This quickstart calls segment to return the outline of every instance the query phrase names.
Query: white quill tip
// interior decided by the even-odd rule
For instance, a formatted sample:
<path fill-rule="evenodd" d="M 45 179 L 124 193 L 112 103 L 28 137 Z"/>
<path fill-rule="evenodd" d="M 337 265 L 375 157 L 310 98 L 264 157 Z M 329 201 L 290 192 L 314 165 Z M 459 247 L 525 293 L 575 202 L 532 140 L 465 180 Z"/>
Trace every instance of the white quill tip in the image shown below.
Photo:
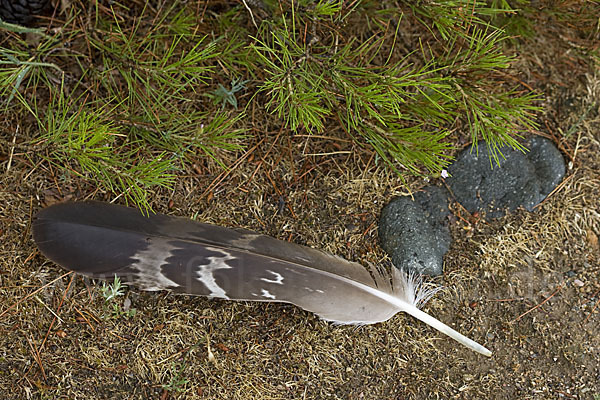
<path fill-rule="evenodd" d="M 450 337 L 469 348 L 483 355 L 490 357 L 493 353 L 488 349 L 458 332 L 430 315 L 417 308 L 422 305 L 437 292 L 440 288 L 429 289 L 424 287 L 420 275 L 411 272 L 407 273 L 403 271 L 396 270 L 394 274 L 394 285 L 396 290 L 396 294 L 399 298 L 396 300 L 401 310 L 409 314 Z"/>
<path fill-rule="evenodd" d="M 438 320 L 414 306 L 403 309 L 402 310 L 425 323 L 471 349 L 481 354 L 489 357 L 493 354 L 491 351 L 480 344 L 465 336 Z"/>

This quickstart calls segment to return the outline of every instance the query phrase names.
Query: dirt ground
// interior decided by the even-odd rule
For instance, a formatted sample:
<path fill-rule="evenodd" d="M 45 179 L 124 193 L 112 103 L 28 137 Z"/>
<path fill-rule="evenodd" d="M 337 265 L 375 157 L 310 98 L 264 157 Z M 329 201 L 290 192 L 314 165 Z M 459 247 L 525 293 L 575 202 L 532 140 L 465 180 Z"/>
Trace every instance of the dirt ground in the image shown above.
<path fill-rule="evenodd" d="M 34 137 L 33 123 L 5 115 L 0 126 L 0 397 L 5 399 L 471 399 L 600 399 L 600 199 L 600 71 L 591 65 L 576 65 L 569 52 L 582 44 L 570 41 L 567 33 L 548 30 L 531 44 L 536 53 L 515 66 L 525 81 L 543 93 L 545 112 L 539 115 L 540 133 L 555 140 L 569 165 L 564 181 L 534 213 L 519 211 L 495 222 L 456 212 L 451 227 L 455 241 L 445 259 L 445 275 L 432 281 L 445 287 L 426 305 L 424 310 L 494 351 L 491 359 L 478 355 L 410 317 L 399 315 L 385 323 L 357 328 L 333 326 L 291 305 L 240 303 L 130 290 L 115 302 L 117 310 L 136 309 L 133 317 L 113 310 L 100 295 L 99 284 L 68 273 L 38 254 L 30 234 L 31 217 L 43 206 L 67 199 L 113 200 L 83 179 L 61 176 L 28 148 L 11 145 L 18 124 L 20 138 Z M 230 164 L 235 167 L 226 172 L 209 161 L 181 172 L 174 191 L 157 191 L 153 204 L 154 210 L 227 226 L 241 226 L 287 240 L 320 248 L 354 261 L 389 264 L 377 242 L 377 219 L 384 204 L 395 196 L 408 195 L 399 178 L 376 163 L 373 155 L 345 140 L 286 134 L 257 111 L 260 117 L 249 122 L 255 134 L 254 142 Z M 411 187 L 416 190 L 427 183 L 413 179 Z"/>

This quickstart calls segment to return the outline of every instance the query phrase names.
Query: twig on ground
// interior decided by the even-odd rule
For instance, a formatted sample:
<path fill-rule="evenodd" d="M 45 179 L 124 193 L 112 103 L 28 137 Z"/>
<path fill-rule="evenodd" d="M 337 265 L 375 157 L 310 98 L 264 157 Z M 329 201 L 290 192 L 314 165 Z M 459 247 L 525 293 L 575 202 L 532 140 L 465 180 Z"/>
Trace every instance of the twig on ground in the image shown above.
<path fill-rule="evenodd" d="M 58 317 L 56 313 L 53 313 L 54 317 L 49 327 L 41 345 L 40 346 L 37 350 L 39 354 L 42 350 L 53 327 Z M 76 274 L 72 274 L 69 283 L 63 293 L 63 295 L 57 309 L 57 313 L 61 311 L 60 310 L 66 298 L 66 296 L 72 284 Z"/>
<path fill-rule="evenodd" d="M 540 303 L 533 307 L 510 322 L 511 324 L 518 321 L 519 320 L 526 315 L 540 307 L 554 296 L 561 290 L 564 285 L 563 281 L 561 283 L 555 291 L 549 296 Z"/>
<path fill-rule="evenodd" d="M 1 313 L 0 314 L 0 318 L 2 317 L 14 308 L 30 298 L 44 289 L 48 287 L 57 281 L 71 274 L 74 274 L 73 271 L 69 271 L 41 287 L 24 297 L 19 300 L 12 305 L 7 309 Z"/>
<path fill-rule="evenodd" d="M 539 207 L 546 202 L 548 198 L 549 198 L 561 190 L 574 176 L 574 174 L 570 175 L 566 178 L 558 185 L 539 203 L 532 208 L 535 209 Z"/>
<path fill-rule="evenodd" d="M 264 136 L 257 144 L 250 149 L 242 156 L 236 161 L 232 167 L 227 169 L 221 173 L 218 177 L 214 179 L 204 192 L 203 192 L 199 198 L 203 198 L 215 188 L 234 170 L 247 158 L 252 154 L 265 139 Z"/>
<path fill-rule="evenodd" d="M 584 323 L 587 323 L 588 321 L 594 313 L 596 309 L 600 304 L 600 299 L 598 299 L 595 304 L 590 313 L 586 318 L 584 321 Z M 596 296 L 600 291 L 596 291 L 592 297 L 592 298 Z"/>
<path fill-rule="evenodd" d="M 33 338 L 31 338 L 27 337 L 28 344 L 29 344 L 31 349 L 32 355 L 39 367 L 45 380 L 47 379 L 46 377 L 45 370 L 42 363 L 39 351 L 37 350 L 33 344 Z"/>
<path fill-rule="evenodd" d="M 92 331 L 95 331 L 95 327 L 92 325 L 91 324 L 88 318 L 86 318 L 82 312 L 76 307 L 75 308 L 76 312 L 78 312 L 84 321 L 91 327 Z"/>
<path fill-rule="evenodd" d="M 253 13 L 251 9 L 248 5 L 246 1 L 247 0 L 242 0 L 243 3 L 245 7 L 248 11 L 251 17 L 253 24 L 258 31 L 258 26 L 255 20 Z"/>

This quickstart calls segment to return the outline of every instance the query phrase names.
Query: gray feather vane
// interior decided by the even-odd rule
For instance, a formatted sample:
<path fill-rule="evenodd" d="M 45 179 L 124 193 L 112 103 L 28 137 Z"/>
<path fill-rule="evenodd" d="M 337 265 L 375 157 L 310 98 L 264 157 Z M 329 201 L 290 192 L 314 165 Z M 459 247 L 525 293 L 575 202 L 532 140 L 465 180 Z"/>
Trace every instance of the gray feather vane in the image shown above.
<path fill-rule="evenodd" d="M 371 324 L 386 321 L 400 311 L 406 312 L 481 354 L 491 355 L 490 351 L 417 308 L 430 294 L 413 279 L 395 269 L 391 280 L 375 271 L 371 273 L 360 264 L 351 262 L 315 249 L 279 240 L 242 229 L 232 229 L 159 214 L 145 216 L 136 209 L 99 202 L 75 202 L 57 204 L 44 209 L 38 213 L 33 223 L 34 240 L 42 253 L 56 263 L 68 269 L 93 278 L 112 279 L 117 275 L 125 283 L 150 291 L 164 290 L 231 300 L 278 302 L 290 303 L 316 314 L 323 319 L 341 324 Z"/>

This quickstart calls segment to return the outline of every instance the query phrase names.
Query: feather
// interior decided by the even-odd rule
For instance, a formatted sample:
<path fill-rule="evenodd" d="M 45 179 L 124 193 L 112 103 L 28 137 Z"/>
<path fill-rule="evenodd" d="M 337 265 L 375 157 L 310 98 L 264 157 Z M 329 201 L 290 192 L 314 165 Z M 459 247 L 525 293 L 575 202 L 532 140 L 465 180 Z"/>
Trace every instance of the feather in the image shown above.
<path fill-rule="evenodd" d="M 481 354 L 491 355 L 490 351 L 422 311 L 417 307 L 433 293 L 424 289 L 417 279 L 395 270 L 391 280 L 378 272 L 371 273 L 363 266 L 315 249 L 279 240 L 242 229 L 232 229 L 159 214 L 144 216 L 136 209 L 99 202 L 58 203 L 40 211 L 33 222 L 33 237 L 41 252 L 52 261 L 68 269 L 93 278 L 108 279 L 118 276 L 125 283 L 148 291 L 167 290 L 187 294 L 234 300 L 277 302 L 290 303 L 316 314 L 325 320 L 340 324 L 371 324 L 386 321 L 400 311 L 406 312 Z"/>

